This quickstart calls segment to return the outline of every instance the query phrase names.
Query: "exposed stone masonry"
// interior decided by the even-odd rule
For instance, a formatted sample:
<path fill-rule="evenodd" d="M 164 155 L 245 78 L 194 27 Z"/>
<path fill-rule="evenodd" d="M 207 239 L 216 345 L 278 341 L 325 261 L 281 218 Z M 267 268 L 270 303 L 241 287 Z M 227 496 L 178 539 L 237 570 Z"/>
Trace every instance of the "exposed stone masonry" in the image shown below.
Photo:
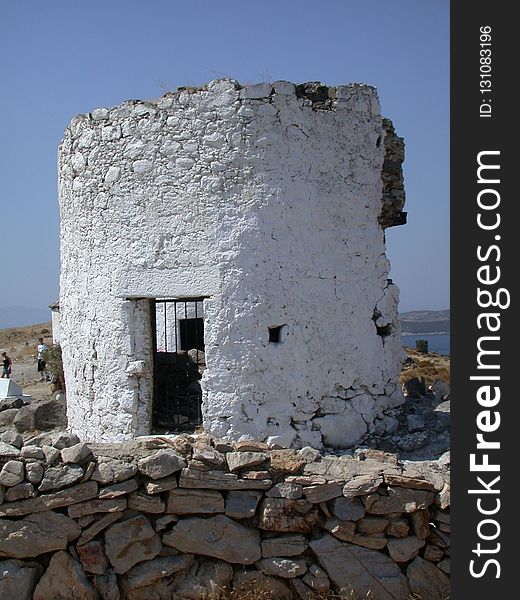
<path fill-rule="evenodd" d="M 182 598 L 197 599 L 224 589 L 269 590 L 272 598 L 311 600 L 328 591 L 351 590 L 361 599 L 370 591 L 375 600 L 403 600 L 413 593 L 425 600 L 443 600 L 449 591 L 450 515 L 449 457 L 445 456 L 434 462 L 401 463 L 396 455 L 366 449 L 343 455 L 323 455 L 309 447 L 296 451 L 251 441 L 231 445 L 205 435 L 147 439 L 120 445 L 84 445 L 74 434 L 42 434 L 24 443 L 20 435 L 9 431 L 0 435 L 0 598 L 47 600 L 51 598 L 116 600 L 120 594 L 129 600 Z"/>
<path fill-rule="evenodd" d="M 383 190 L 382 199 L 382 209 L 379 218 L 379 222 L 384 229 L 392 226 L 403 225 L 406 223 L 406 219 L 407 213 L 402 210 L 405 202 L 404 181 L 402 168 L 402 164 L 404 160 L 404 139 L 396 135 L 394 126 L 390 119 L 383 118 L 382 123 L 385 134 L 384 141 L 385 154 L 382 171 Z"/>

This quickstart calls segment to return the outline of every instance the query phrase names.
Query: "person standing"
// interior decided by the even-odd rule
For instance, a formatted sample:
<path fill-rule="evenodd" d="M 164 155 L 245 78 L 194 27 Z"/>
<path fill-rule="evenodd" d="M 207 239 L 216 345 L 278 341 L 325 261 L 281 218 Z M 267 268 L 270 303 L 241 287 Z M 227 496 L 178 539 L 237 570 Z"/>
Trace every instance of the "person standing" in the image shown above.
<path fill-rule="evenodd" d="M 2 374 L 1 378 L 7 377 L 5 378 L 9 379 L 10 377 L 12 365 L 12 361 L 10 357 L 8 356 L 6 352 L 2 352 L 3 366 Z"/>
<path fill-rule="evenodd" d="M 37 347 L 37 357 L 38 365 L 37 369 L 40 376 L 40 381 L 46 381 L 45 369 L 46 365 L 45 357 L 45 353 L 48 349 L 48 346 L 44 342 L 43 338 L 39 338 L 39 343 Z"/>

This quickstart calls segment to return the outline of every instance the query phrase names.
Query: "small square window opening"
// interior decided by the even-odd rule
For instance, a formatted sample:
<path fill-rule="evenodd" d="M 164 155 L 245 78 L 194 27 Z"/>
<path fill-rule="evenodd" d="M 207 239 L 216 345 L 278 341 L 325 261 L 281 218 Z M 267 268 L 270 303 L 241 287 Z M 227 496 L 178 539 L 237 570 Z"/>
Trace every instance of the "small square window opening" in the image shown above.
<path fill-rule="evenodd" d="M 269 342 L 276 343 L 280 343 L 281 341 L 281 333 L 283 326 L 283 325 L 279 326 L 268 327 L 269 333 Z"/>

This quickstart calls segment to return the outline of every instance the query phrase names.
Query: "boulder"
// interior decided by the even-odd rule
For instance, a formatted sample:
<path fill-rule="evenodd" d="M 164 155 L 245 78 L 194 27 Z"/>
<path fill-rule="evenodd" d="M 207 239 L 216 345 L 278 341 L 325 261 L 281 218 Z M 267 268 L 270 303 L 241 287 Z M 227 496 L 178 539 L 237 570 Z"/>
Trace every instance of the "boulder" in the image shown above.
<path fill-rule="evenodd" d="M 49 399 L 21 407 L 13 421 L 17 431 L 20 433 L 33 430 L 46 431 L 62 427 L 66 427 L 67 423 L 66 410 L 66 406 L 64 402 L 56 399 Z"/>
<path fill-rule="evenodd" d="M 174 489 L 178 487 L 177 479 L 175 475 L 171 475 L 173 476 L 163 478 L 159 480 L 155 481 L 150 481 L 145 484 L 146 493 L 152 495 L 167 491 Z"/>
<path fill-rule="evenodd" d="M 137 491 L 132 493 L 128 497 L 128 508 L 135 511 L 156 514 L 162 514 L 165 510 L 165 503 L 159 495 L 151 496 L 142 491 Z"/>
<path fill-rule="evenodd" d="M 261 558 L 260 534 L 257 530 L 246 527 L 235 522 L 224 515 L 219 515 L 204 519 L 195 517 L 183 519 L 168 532 L 163 535 L 163 543 L 186 553 L 200 554 L 220 559 L 230 563 L 241 564 L 252 564 Z"/>
<path fill-rule="evenodd" d="M 414 534 L 419 538 L 425 540 L 429 536 L 430 530 L 429 524 L 430 520 L 430 514 L 427 509 L 423 509 L 411 514 L 410 518 Z"/>
<path fill-rule="evenodd" d="M 404 382 L 403 386 L 405 395 L 411 398 L 418 399 L 426 393 L 426 387 L 424 379 L 420 378 L 414 377 Z"/>
<path fill-rule="evenodd" d="M 324 529 L 328 531 L 337 538 L 344 541 L 352 541 L 355 535 L 356 528 L 356 524 L 354 522 L 344 521 L 340 521 L 336 518 L 332 518 L 327 520 L 324 524 Z"/>
<path fill-rule="evenodd" d="M 166 510 L 167 513 L 184 514 L 188 514 L 207 513 L 212 514 L 224 512 L 224 499 L 220 492 L 209 490 L 196 490 L 174 489 L 169 492 Z"/>
<path fill-rule="evenodd" d="M 36 495 L 33 485 L 28 481 L 24 481 L 14 486 L 9 488 L 8 488 L 5 494 L 5 500 L 8 502 L 13 502 L 22 499 L 30 498 Z"/>
<path fill-rule="evenodd" d="M 101 484 L 109 484 L 122 482 L 132 477 L 137 473 L 138 469 L 135 464 L 119 459 L 110 457 L 100 456 L 97 461 L 97 466 L 91 476 L 91 479 L 100 483 Z"/>
<path fill-rule="evenodd" d="M 17 560 L 0 561 L 0 598 L 15 600 L 32 600 L 33 596 L 33 592 L 37 582 L 41 575 L 43 569 L 38 563 L 32 562 L 24 562 Z"/>
<path fill-rule="evenodd" d="M 57 463 L 60 457 L 60 451 L 52 446 L 53 445 L 43 444 L 42 446 L 42 450 L 44 453 L 47 466 L 52 466 Z"/>
<path fill-rule="evenodd" d="M 88 543 L 91 540 L 99 533 L 118 520 L 123 516 L 123 512 L 114 512 L 112 513 L 107 513 L 85 526 L 76 544 L 78 546 Z M 94 518 L 93 514 L 88 517 Z"/>
<path fill-rule="evenodd" d="M 360 598 L 365 598 L 369 593 L 379 600 L 402 600 L 408 597 L 410 593 L 407 581 L 397 565 L 387 556 L 380 552 L 337 540 L 331 535 L 326 534 L 319 539 L 311 541 L 309 545 L 311 549 L 335 586 Z"/>
<path fill-rule="evenodd" d="M 379 486 L 383 483 L 383 475 L 374 474 L 372 475 L 360 475 L 352 478 L 343 486 L 343 495 L 347 498 L 351 498 L 371 493 L 377 490 Z"/>
<path fill-rule="evenodd" d="M 139 486 L 135 479 L 128 479 L 128 480 L 115 484 L 101 488 L 98 495 L 99 499 L 111 499 L 126 495 L 137 490 Z"/>
<path fill-rule="evenodd" d="M 389 520 L 385 518 L 376 516 L 369 516 L 364 518 L 357 522 L 357 531 L 361 534 L 369 535 L 377 533 L 384 533 L 389 523 Z"/>
<path fill-rule="evenodd" d="M 237 452 L 233 452 L 227 453 L 226 458 L 229 469 L 232 472 L 237 471 L 259 465 L 268 460 L 268 455 L 264 452 L 258 452 L 241 451 Z"/>
<path fill-rule="evenodd" d="M 259 501 L 262 496 L 262 493 L 254 490 L 246 490 L 244 491 L 232 491 L 228 492 L 225 504 L 225 514 L 234 519 L 238 519 L 249 518 L 254 516 Z"/>
<path fill-rule="evenodd" d="M 43 477 L 44 473 L 44 469 L 41 463 L 35 462 L 31 463 L 26 463 L 26 476 L 28 481 L 35 485 L 39 484 Z"/>
<path fill-rule="evenodd" d="M 18 416 L 19 410 L 15 408 L 7 409 L 0 412 L 0 430 L 5 430 L 10 431 L 8 428 L 12 427 L 15 419 Z"/>
<path fill-rule="evenodd" d="M 194 564 L 194 557 L 190 554 L 184 554 L 184 555 L 161 557 L 156 558 L 137 565 L 128 571 L 124 580 L 124 588 L 126 592 L 137 589 L 153 585 L 159 580 L 170 576 L 181 571 L 189 569 Z"/>
<path fill-rule="evenodd" d="M 262 501 L 260 509 L 259 528 L 268 531 L 302 533 L 309 533 L 317 523 L 319 518 L 317 509 L 311 504 L 303 500 L 293 500 L 281 498 L 266 498 Z"/>
<path fill-rule="evenodd" d="M 35 557 L 45 553 L 65 549 L 71 541 L 75 540 L 80 534 L 81 530 L 76 522 L 64 515 L 50 511 L 30 515 L 19 520 L 0 519 L 0 557 L 19 558 Z"/>
<path fill-rule="evenodd" d="M 82 443 L 78 443 L 68 447 L 61 449 L 61 457 L 64 463 L 73 463 L 82 464 L 93 457 L 92 452 L 86 444 Z"/>
<path fill-rule="evenodd" d="M 400 474 L 400 469 L 396 466 L 371 458 L 360 460 L 346 455 L 341 457 L 327 456 L 322 457 L 321 460 L 304 465 L 304 475 L 319 476 L 323 476 L 328 481 L 337 481 L 350 482 L 353 478 L 357 478 L 361 476 L 375 478 L 385 473 L 395 472 Z"/>
<path fill-rule="evenodd" d="M 60 489 L 71 486 L 83 478 L 84 470 L 78 465 L 67 465 L 63 464 L 55 467 L 51 467 L 45 471 L 43 478 L 38 488 L 39 492 L 46 492 Z"/>
<path fill-rule="evenodd" d="M 313 590 L 314 590 L 322 594 L 324 594 L 329 591 L 330 587 L 330 581 L 325 571 L 315 564 L 316 563 L 311 563 L 308 568 L 308 572 L 303 576 L 302 581 Z"/>
<path fill-rule="evenodd" d="M 450 386 L 445 382 L 441 380 L 437 380 L 428 388 L 432 390 L 439 402 L 446 399 L 450 394 Z"/>
<path fill-rule="evenodd" d="M 425 548 L 423 555 L 426 560 L 434 562 L 439 562 L 443 558 L 444 554 L 444 550 L 436 546 L 431 544 L 427 544 Z"/>
<path fill-rule="evenodd" d="M 450 575 L 450 559 L 448 558 L 444 558 L 446 559 L 441 560 L 438 565 L 437 565 L 439 569 L 443 571 L 445 574 Z"/>
<path fill-rule="evenodd" d="M 77 547 L 78 556 L 83 566 L 84 570 L 90 573 L 101 575 L 106 571 L 109 566 L 109 564 L 103 548 L 103 544 L 99 541 L 95 540 L 81 546 Z"/>
<path fill-rule="evenodd" d="M 113 569 L 108 568 L 104 574 L 95 576 L 93 581 L 95 589 L 99 597 L 99 600 L 121 600 L 121 594 L 118 585 L 117 577 Z"/>
<path fill-rule="evenodd" d="M 354 498 L 350 499 L 343 497 L 341 498 L 337 498 L 331 502 L 331 507 L 332 513 L 339 519 L 345 521 L 357 521 L 363 518 L 365 514 L 365 510 L 361 502 L 358 498 Z"/>
<path fill-rule="evenodd" d="M 164 449 L 158 451 L 151 455 L 138 461 L 138 468 L 141 473 L 155 480 L 170 475 L 175 472 L 179 471 L 187 465 L 186 460 L 180 455 L 173 450 L 169 449 Z"/>
<path fill-rule="evenodd" d="M 366 511 L 372 514 L 388 514 L 402 512 L 410 513 L 419 510 L 428 508 L 433 502 L 435 497 L 433 492 L 422 490 L 416 490 L 399 487 L 388 487 L 388 494 L 385 496 L 377 494 L 372 494 L 367 496 L 363 499 Z"/>
<path fill-rule="evenodd" d="M 432 563 L 417 556 L 407 567 L 407 575 L 410 588 L 413 593 L 426 600 L 446 600 L 450 594 L 450 581 L 447 575 L 444 573 Z"/>
<path fill-rule="evenodd" d="M 124 496 L 120 498 L 110 499 L 101 500 L 103 499 L 94 499 L 68 506 L 68 513 L 71 518 L 78 518 L 97 513 L 111 513 L 123 511 L 127 508 L 127 500 Z"/>
<path fill-rule="evenodd" d="M 180 518 L 176 515 L 172 514 L 168 514 L 155 520 L 155 530 L 158 532 L 162 532 L 169 528 L 172 524 L 177 522 Z"/>
<path fill-rule="evenodd" d="M 317 503 L 324 502 L 338 497 L 342 495 L 342 486 L 338 483 L 334 482 L 330 482 L 314 486 L 307 486 L 303 491 L 305 498 L 308 502 Z"/>
<path fill-rule="evenodd" d="M 22 448 L 19 455 L 23 458 L 28 459 L 45 460 L 45 455 L 43 451 L 40 447 L 33 445 L 29 445 Z"/>
<path fill-rule="evenodd" d="M 55 508 L 67 506 L 96 497 L 98 487 L 96 482 L 89 481 L 69 488 L 48 494 L 44 494 L 36 497 L 0 505 L 0 516 L 14 517 L 34 513 L 43 512 Z"/>
<path fill-rule="evenodd" d="M 20 461 L 14 460 L 10 460 L 5 463 L 0 472 L 0 484 L 1 484 L 7 487 L 11 487 L 16 485 L 20 483 L 24 480 L 24 463 Z"/>
<path fill-rule="evenodd" d="M 76 434 L 65 431 L 54 433 L 51 434 L 51 445 L 59 450 L 73 446 L 81 442 Z"/>
<path fill-rule="evenodd" d="M 199 600 L 202 598 L 214 598 L 219 596 L 222 591 L 231 581 L 233 577 L 233 568 L 226 562 L 204 559 L 199 562 L 194 564 L 192 568 L 181 578 L 179 583 L 175 589 L 175 593 L 169 598 L 179 598 L 185 600 Z"/>
<path fill-rule="evenodd" d="M 114 570 L 118 574 L 125 573 L 136 564 L 143 561 L 154 559 L 160 552 L 162 545 L 159 537 L 152 527 L 148 519 L 141 515 L 111 525 L 105 532 L 105 552 Z"/>
<path fill-rule="evenodd" d="M 0 412 L 3 412 L 7 410 L 18 409 L 24 406 L 24 401 L 22 398 L 14 396 L 8 397 L 0 397 Z M 17 386 L 13 382 L 9 382 L 8 386 L 15 386 L 19 389 L 12 391 L 17 391 L 22 396 L 22 389 Z"/>
<path fill-rule="evenodd" d="M 261 543 L 262 555 L 265 558 L 281 556 L 294 556 L 302 554 L 306 549 L 308 544 L 305 536 L 298 534 L 289 534 L 263 539 Z"/>
<path fill-rule="evenodd" d="M 425 541 L 415 536 L 409 536 L 404 538 L 393 538 L 388 540 L 387 546 L 390 556 L 396 563 L 401 563 L 407 562 L 417 556 L 420 549 L 425 545 Z"/>
<path fill-rule="evenodd" d="M 83 600 L 97 600 L 97 595 L 94 588 L 87 578 L 80 563 L 72 558 L 67 552 L 62 551 L 53 555 L 46 572 L 40 580 L 34 592 L 33 600 L 69 600 L 76 598 Z"/>
<path fill-rule="evenodd" d="M 298 499 L 303 496 L 303 487 L 299 484 L 287 482 L 282 482 L 275 485 L 269 490 L 265 493 L 266 497 L 273 498 L 277 498 Z"/>
<path fill-rule="evenodd" d="M 224 466 L 226 460 L 224 454 L 218 451 L 214 448 L 206 444 L 195 444 L 193 448 L 193 460 L 195 460 L 211 466 L 218 469 Z"/>
<path fill-rule="evenodd" d="M 246 598 L 251 594 L 251 590 L 254 590 L 254 596 L 258 598 L 273 600 L 290 600 L 292 597 L 289 585 L 277 578 L 268 576 L 256 570 L 257 571 L 236 571 L 233 580 L 233 591 L 237 598 Z"/>
<path fill-rule="evenodd" d="M 323 438 L 323 443 L 327 446 L 334 448 L 349 448 L 359 441 L 367 432 L 367 424 L 359 413 L 354 410 L 350 410 L 342 414 L 327 415 L 322 417 L 313 418 L 313 424 L 319 427 Z"/>
<path fill-rule="evenodd" d="M 294 450 L 290 449 L 281 449 L 277 450 L 272 450 L 268 452 L 270 459 L 270 470 L 274 478 L 280 478 L 285 475 L 293 475 L 299 473 L 305 464 L 305 460 Z"/>
<path fill-rule="evenodd" d="M 270 557 L 259 560 L 256 564 L 257 569 L 266 575 L 275 576 L 287 579 L 291 579 L 305 574 L 307 570 L 306 562 L 305 559 L 298 559 L 282 557 Z"/>
<path fill-rule="evenodd" d="M 20 449 L 23 447 L 24 441 L 22 436 L 14 431 L 9 430 L 0 434 L 0 441 Z M 0 454 L 1 456 L 1 451 Z"/>
<path fill-rule="evenodd" d="M 184 468 L 181 472 L 179 483 L 180 487 L 190 489 L 211 489 L 219 491 L 228 490 L 258 489 L 263 490 L 272 488 L 272 480 L 256 480 L 239 478 L 235 473 L 227 473 L 215 470 L 205 471 Z"/>
<path fill-rule="evenodd" d="M 408 521 L 404 518 L 397 517 L 391 519 L 387 527 L 386 531 L 386 535 L 398 538 L 402 538 L 408 536 L 410 528 Z"/>
<path fill-rule="evenodd" d="M 235 451 L 240 452 L 264 452 L 269 450 L 270 446 L 264 442 L 256 440 L 242 440 L 235 443 L 234 446 Z"/>

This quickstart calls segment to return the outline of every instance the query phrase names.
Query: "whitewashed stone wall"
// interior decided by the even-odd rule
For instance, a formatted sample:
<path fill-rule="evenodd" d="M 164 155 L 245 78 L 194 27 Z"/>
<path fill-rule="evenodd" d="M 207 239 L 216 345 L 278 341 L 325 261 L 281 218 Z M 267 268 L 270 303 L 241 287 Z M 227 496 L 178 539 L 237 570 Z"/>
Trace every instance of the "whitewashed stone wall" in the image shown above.
<path fill-rule="evenodd" d="M 389 281 L 382 223 L 382 170 L 385 153 L 384 132 L 376 90 L 364 85 L 339 86 L 314 96 L 287 82 L 242 87 L 232 80 L 217 80 L 200 89 L 184 89 L 154 101 L 130 101 L 111 109 L 98 109 L 74 119 L 66 131 L 59 153 L 59 186 L 61 217 L 61 334 L 67 390 L 69 427 L 88 441 L 118 441 L 149 432 L 152 395 L 152 339 L 149 298 L 204 297 L 206 369 L 202 380 L 204 427 L 211 434 L 232 440 L 254 438 L 286 446 L 349 447 L 370 431 L 394 426 L 385 410 L 403 401 L 397 384 L 402 355 L 397 314 L 398 288 Z M 269 327 L 283 325 L 281 343 L 269 343 Z"/>

